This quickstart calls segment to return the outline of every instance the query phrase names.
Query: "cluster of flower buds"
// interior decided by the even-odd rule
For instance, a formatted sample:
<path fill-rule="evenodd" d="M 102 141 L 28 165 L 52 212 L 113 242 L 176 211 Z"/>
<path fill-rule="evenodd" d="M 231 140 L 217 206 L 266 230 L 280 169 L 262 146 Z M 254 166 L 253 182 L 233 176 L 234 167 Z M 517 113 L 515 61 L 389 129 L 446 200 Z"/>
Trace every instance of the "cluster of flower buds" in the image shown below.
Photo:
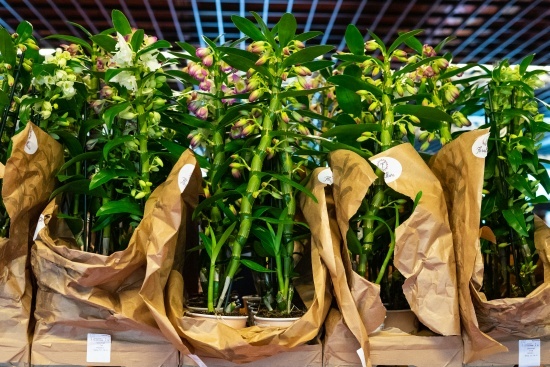
<path fill-rule="evenodd" d="M 195 79 L 200 82 L 204 81 L 208 76 L 209 74 L 208 70 L 203 67 L 202 64 L 193 62 L 194 61 L 189 61 L 187 67 L 183 68 L 183 71 L 188 73 L 189 75 Z"/>
<path fill-rule="evenodd" d="M 454 124 L 458 127 L 464 127 L 471 126 L 471 122 L 459 111 L 455 111 L 452 115 L 452 117 Z"/>
<path fill-rule="evenodd" d="M 445 98 L 449 103 L 453 103 L 459 96 L 460 94 L 460 90 L 456 86 L 449 82 L 443 86 L 444 94 Z"/>
<path fill-rule="evenodd" d="M 204 105 L 204 101 L 201 97 L 197 92 L 193 91 L 188 98 L 187 103 L 188 110 L 194 114 L 194 115 L 200 119 L 205 120 L 208 118 L 208 107 Z"/>
<path fill-rule="evenodd" d="M 234 124 L 231 129 L 230 133 L 230 137 L 234 139 L 238 139 L 243 138 L 252 134 L 256 130 L 257 126 L 256 121 L 252 118 L 247 117 L 243 117 L 238 120 Z"/>
<path fill-rule="evenodd" d="M 294 52 L 298 51 L 304 48 L 305 48 L 305 44 L 301 41 L 297 40 L 294 40 L 290 42 L 289 43 L 286 47 L 283 48 L 283 54 L 286 56 L 288 56 Z"/>
<path fill-rule="evenodd" d="M 435 57 L 437 54 L 435 50 L 431 45 L 425 44 L 424 44 L 422 48 L 422 56 L 427 57 Z"/>
<path fill-rule="evenodd" d="M 418 140 L 421 142 L 423 142 L 421 146 L 420 147 L 420 151 L 424 151 L 428 149 L 430 145 L 430 143 L 436 139 L 436 135 L 435 132 L 432 132 L 424 131 L 419 135 Z"/>
<path fill-rule="evenodd" d="M 214 62 L 214 59 L 211 48 L 200 47 L 196 49 L 196 56 L 201 59 L 201 64 L 208 68 L 212 66 Z"/>
<path fill-rule="evenodd" d="M 205 144 L 207 139 L 202 129 L 195 129 L 197 130 L 192 130 L 188 135 L 187 137 L 190 141 L 190 145 L 192 149 L 194 149 Z"/>
<path fill-rule="evenodd" d="M 407 54 L 405 51 L 398 49 L 396 49 L 392 54 L 392 60 L 397 61 L 404 62 L 408 62 Z"/>

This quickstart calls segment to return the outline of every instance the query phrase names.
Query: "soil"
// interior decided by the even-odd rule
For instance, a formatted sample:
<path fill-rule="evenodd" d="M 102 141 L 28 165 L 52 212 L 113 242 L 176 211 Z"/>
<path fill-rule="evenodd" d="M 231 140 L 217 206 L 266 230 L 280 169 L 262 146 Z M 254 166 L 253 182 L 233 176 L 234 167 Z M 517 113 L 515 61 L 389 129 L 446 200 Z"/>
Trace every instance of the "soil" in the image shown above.
<path fill-rule="evenodd" d="M 198 314 L 210 315 L 229 316 L 242 316 L 244 315 L 239 312 L 239 309 L 237 309 L 229 313 L 221 312 L 214 312 L 202 311 L 198 310 L 196 311 L 192 311 L 193 313 Z"/>
<path fill-rule="evenodd" d="M 260 309 L 256 315 L 256 316 L 270 318 L 289 318 L 302 317 L 306 312 L 306 311 L 298 309 L 294 309 L 289 313 L 282 313 L 279 311 L 274 310 L 272 311 L 268 311 L 268 310 L 264 308 L 265 309 Z"/>

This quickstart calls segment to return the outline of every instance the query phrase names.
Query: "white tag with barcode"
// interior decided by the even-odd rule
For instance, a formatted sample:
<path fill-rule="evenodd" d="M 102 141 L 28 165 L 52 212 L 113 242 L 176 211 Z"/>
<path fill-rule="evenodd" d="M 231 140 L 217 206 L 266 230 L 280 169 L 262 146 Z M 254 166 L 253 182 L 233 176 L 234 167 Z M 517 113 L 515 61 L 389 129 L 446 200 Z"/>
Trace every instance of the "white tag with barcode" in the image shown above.
<path fill-rule="evenodd" d="M 89 333 L 87 336 L 87 351 L 86 362 L 91 363 L 110 363 L 111 351 L 111 335 L 105 334 L 95 334 Z"/>

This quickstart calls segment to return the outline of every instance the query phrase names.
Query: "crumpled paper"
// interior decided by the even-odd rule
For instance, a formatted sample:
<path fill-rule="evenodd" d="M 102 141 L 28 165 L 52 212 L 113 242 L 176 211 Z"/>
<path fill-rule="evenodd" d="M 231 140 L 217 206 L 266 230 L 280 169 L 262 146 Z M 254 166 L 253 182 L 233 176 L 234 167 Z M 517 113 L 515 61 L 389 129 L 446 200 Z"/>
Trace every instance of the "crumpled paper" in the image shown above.
<path fill-rule="evenodd" d="M 474 307 L 472 297 L 475 293 L 474 284 L 481 285 L 483 273 L 483 263 L 480 250 L 479 233 L 480 213 L 485 159 L 482 150 L 487 147 L 482 140 L 487 138 L 489 133 L 488 128 L 464 133 L 444 147 L 430 159 L 429 165 L 433 172 L 441 182 L 445 195 L 449 212 L 449 218 L 453 232 L 454 247 L 457 264 L 457 269 L 459 296 L 459 304 L 464 344 L 464 362 L 468 363 L 492 354 L 507 351 L 507 348 L 480 330 Z"/>
<path fill-rule="evenodd" d="M 288 328 L 266 327 L 251 326 L 238 331 L 226 325 L 215 321 L 195 319 L 184 315 L 185 310 L 183 296 L 186 285 L 181 272 L 185 273 L 186 269 L 176 269 L 168 260 L 163 265 L 163 269 L 173 269 L 170 274 L 166 293 L 167 299 L 166 304 L 168 308 L 167 313 L 172 323 L 185 344 L 189 347 L 189 351 L 183 353 L 208 357 L 219 358 L 238 363 L 246 363 L 261 359 L 303 344 L 313 339 L 317 336 L 327 314 L 332 300 L 329 287 L 329 276 L 325 260 L 322 256 L 325 243 L 319 242 L 314 234 L 309 247 L 311 261 L 307 264 L 306 256 L 301 261 L 301 267 L 310 267 L 309 271 L 300 273 L 301 287 L 296 286 L 309 310 L 304 315 Z M 322 227 L 326 222 L 319 222 L 320 218 L 326 210 L 322 198 L 325 184 L 317 181 L 314 173 L 307 187 L 311 190 L 318 200 L 318 204 L 305 195 L 300 195 L 300 208 L 313 234 L 322 231 L 326 232 Z M 300 290 L 308 277 L 310 280 L 309 291 Z"/>
<path fill-rule="evenodd" d="M 30 246 L 38 218 L 56 184 L 55 176 L 63 161 L 63 153 L 61 145 L 35 125 L 29 122 L 23 130 L 12 138 L 12 153 L 5 166 L 2 193 L 4 204 L 11 219 L 9 237 L 0 239 L 0 363 L 8 363 L 24 365 L 30 363 L 30 324 L 32 293 L 31 273 L 28 257 Z"/>
<path fill-rule="evenodd" d="M 127 249 L 106 256 L 77 250 L 62 220 L 58 218 L 58 200 L 53 200 L 43 212 L 44 226 L 38 233 L 38 237 L 32 250 L 32 264 L 38 285 L 35 316 L 36 322 L 32 351 L 32 363 L 41 365 L 64 364 L 84 364 L 86 356 L 86 338 L 88 333 L 111 334 L 113 342 L 111 348 L 111 363 L 118 365 L 137 364 L 151 366 L 178 365 L 179 353 L 173 345 L 185 349 L 178 337 L 173 341 L 169 335 L 177 335 L 166 317 L 163 293 L 168 274 L 160 269 L 164 258 L 173 258 L 181 232 L 185 233 L 186 220 L 196 203 L 200 182 L 200 171 L 192 152 L 186 151 L 174 166 L 167 180 L 152 193 L 145 206 L 144 217 L 134 232 Z"/>
<path fill-rule="evenodd" d="M 394 264 L 406 279 L 403 286 L 403 291 L 411 309 L 423 324 L 440 335 L 458 335 L 460 332 L 455 262 L 452 239 L 447 214 L 445 201 L 440 184 L 422 159 L 410 144 L 402 144 L 370 158 L 370 162 L 375 162 L 385 173 L 385 179 L 388 186 L 414 200 L 418 192 L 422 190 L 422 196 L 411 216 L 397 228 L 394 258 Z M 355 214 L 369 187 L 376 177 L 370 165 L 360 155 L 347 151 L 336 151 L 329 156 L 329 164 L 334 173 L 336 213 L 341 234 L 344 239 L 349 226 L 349 219 Z M 369 315 L 363 316 L 368 319 Z"/>

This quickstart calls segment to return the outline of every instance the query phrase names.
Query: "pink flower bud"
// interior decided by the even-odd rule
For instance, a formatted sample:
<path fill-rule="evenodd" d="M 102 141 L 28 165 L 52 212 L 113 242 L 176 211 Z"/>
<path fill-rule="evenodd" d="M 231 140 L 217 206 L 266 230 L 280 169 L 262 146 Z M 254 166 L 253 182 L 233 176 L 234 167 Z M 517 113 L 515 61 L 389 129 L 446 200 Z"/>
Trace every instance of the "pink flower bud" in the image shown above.
<path fill-rule="evenodd" d="M 263 54 L 255 63 L 255 65 L 259 66 L 265 64 L 269 59 L 268 55 Z"/>
<path fill-rule="evenodd" d="M 303 66 L 294 66 L 293 69 L 296 74 L 302 76 L 308 76 L 312 74 L 312 73 L 307 67 Z"/>
<path fill-rule="evenodd" d="M 210 91 L 212 87 L 212 81 L 208 79 L 206 79 L 199 83 L 199 88 L 204 91 Z"/>
<path fill-rule="evenodd" d="M 422 55 L 428 57 L 432 57 L 436 56 L 436 53 L 433 47 L 427 44 L 424 44 L 422 50 Z"/>
<path fill-rule="evenodd" d="M 264 92 L 262 89 L 256 89 L 258 90 L 254 90 L 249 96 L 249 102 L 253 102 L 257 100 L 263 96 Z"/>
<path fill-rule="evenodd" d="M 231 172 L 232 176 L 237 179 L 239 179 L 241 177 L 241 173 L 239 169 L 233 168 L 232 167 Z"/>
<path fill-rule="evenodd" d="M 248 125 L 242 129 L 242 133 L 241 136 L 247 136 L 253 133 L 255 129 L 255 125 Z"/>
<path fill-rule="evenodd" d="M 196 113 L 196 116 L 201 119 L 204 120 L 206 120 L 208 117 L 208 108 L 204 106 L 202 107 L 200 107 Z"/>
<path fill-rule="evenodd" d="M 206 55 L 202 60 L 203 65 L 207 67 L 211 67 L 213 63 L 214 60 L 212 55 Z"/>
<path fill-rule="evenodd" d="M 211 54 L 211 50 L 209 48 L 199 47 L 198 49 L 197 47 L 195 54 L 197 57 L 202 59 L 207 56 Z"/>

